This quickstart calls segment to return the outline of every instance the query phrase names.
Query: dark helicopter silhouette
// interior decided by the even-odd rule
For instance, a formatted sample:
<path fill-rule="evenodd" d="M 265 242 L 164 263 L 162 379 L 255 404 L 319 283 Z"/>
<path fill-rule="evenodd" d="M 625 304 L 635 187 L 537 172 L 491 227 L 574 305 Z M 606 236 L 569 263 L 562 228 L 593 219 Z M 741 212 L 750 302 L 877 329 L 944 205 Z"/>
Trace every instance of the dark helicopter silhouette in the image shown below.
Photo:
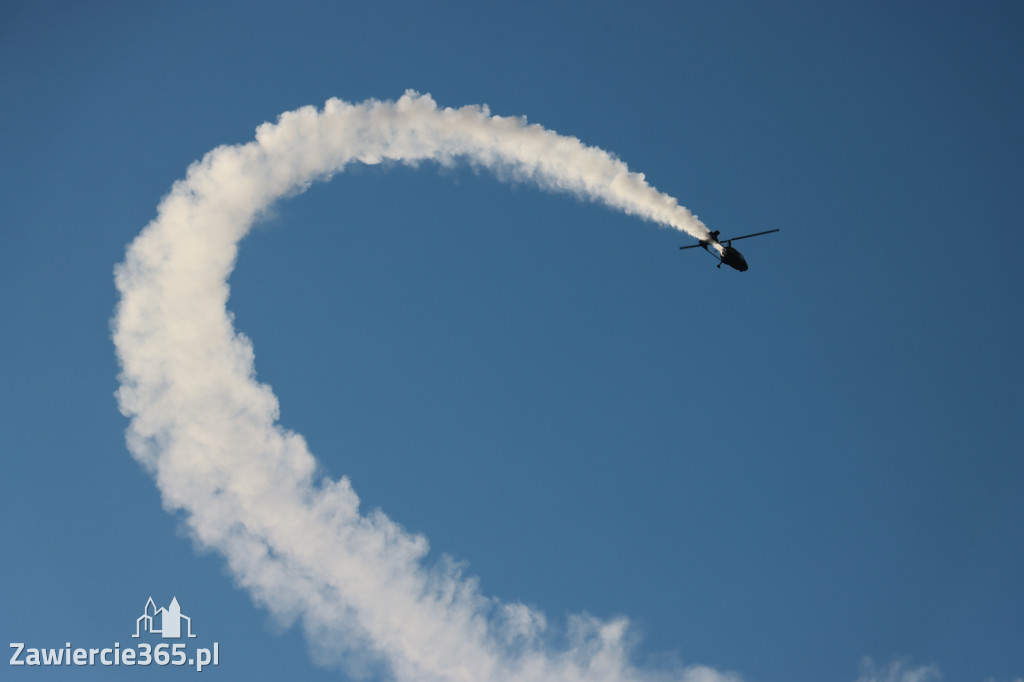
<path fill-rule="evenodd" d="M 779 231 L 779 228 L 727 239 L 723 242 L 718 239 L 719 231 L 712 231 L 707 239 L 700 240 L 699 244 L 679 247 L 681 250 L 699 247 L 703 248 L 719 260 L 718 269 L 723 263 L 739 271 L 744 271 L 748 270 L 748 264 L 740 252 L 731 246 L 731 242 L 736 240 L 763 235 Z M 708 248 L 709 244 L 714 248 L 714 252 Z"/>

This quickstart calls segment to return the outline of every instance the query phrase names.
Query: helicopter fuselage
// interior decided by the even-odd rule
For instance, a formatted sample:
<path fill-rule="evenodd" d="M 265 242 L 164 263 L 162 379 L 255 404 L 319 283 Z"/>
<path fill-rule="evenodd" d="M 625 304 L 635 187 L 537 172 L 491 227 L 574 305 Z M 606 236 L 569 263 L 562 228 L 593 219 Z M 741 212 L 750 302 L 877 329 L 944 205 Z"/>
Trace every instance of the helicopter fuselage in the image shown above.
<path fill-rule="evenodd" d="M 719 256 L 721 263 L 718 265 L 725 264 L 741 272 L 748 270 L 748 265 L 745 259 L 739 251 L 733 247 L 729 246 L 722 246 L 722 250 Z"/>

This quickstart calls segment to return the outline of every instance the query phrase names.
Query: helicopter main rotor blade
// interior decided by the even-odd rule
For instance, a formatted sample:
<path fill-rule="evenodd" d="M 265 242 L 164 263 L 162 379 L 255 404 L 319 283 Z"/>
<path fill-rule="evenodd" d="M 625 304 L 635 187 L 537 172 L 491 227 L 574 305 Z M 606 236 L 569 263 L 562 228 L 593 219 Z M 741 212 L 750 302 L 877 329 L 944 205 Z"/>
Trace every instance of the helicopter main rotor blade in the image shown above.
<path fill-rule="evenodd" d="M 726 239 L 721 239 L 719 243 L 724 243 L 746 238 L 753 237 L 776 232 L 780 231 L 780 228 L 776 228 L 774 229 L 760 232 Z"/>
<path fill-rule="evenodd" d="M 696 245 L 682 246 L 678 248 L 682 250 L 701 247 L 703 245 L 699 244 L 694 244 Z"/>

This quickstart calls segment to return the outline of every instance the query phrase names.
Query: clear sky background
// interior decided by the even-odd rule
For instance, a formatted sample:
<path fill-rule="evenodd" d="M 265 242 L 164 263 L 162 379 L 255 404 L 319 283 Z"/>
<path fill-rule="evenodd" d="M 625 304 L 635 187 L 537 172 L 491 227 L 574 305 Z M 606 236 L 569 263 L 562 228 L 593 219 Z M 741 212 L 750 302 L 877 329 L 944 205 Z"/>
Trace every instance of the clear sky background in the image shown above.
<path fill-rule="evenodd" d="M 482 103 L 609 150 L 727 236 L 780 227 L 781 233 L 737 243 L 750 263 L 748 273 L 721 270 L 684 235 L 563 195 L 503 183 L 471 168 L 357 168 L 284 203 L 243 242 L 229 306 L 255 345 L 257 371 L 280 398 L 283 424 L 303 434 L 330 476 L 349 475 L 364 504 L 429 537 L 433 552 L 464 560 L 486 594 L 535 605 L 557 624 L 569 613 L 629 616 L 642 634 L 637 661 L 673 658 L 735 672 L 748 682 L 867 679 L 864 657 L 959 682 L 1012 682 L 1024 676 L 1024 398 L 1020 195 L 1024 184 L 1024 11 L 1018 3 L 533 3 L 6 2 L 0 9 L 0 418 L 3 637 L 41 647 L 126 645 L 148 596 L 165 606 L 175 595 L 204 641 L 220 641 L 221 666 L 203 672 L 223 679 L 345 679 L 341 670 L 313 666 L 300 631 L 279 625 L 232 582 L 217 554 L 196 552 L 149 477 L 128 453 L 114 396 L 118 369 L 108 327 L 117 300 L 112 269 L 186 167 L 216 145 L 249 141 L 257 125 L 302 105 L 430 92 L 441 107 Z M 68 669 L 68 676 L 129 675 L 133 670 Z"/>

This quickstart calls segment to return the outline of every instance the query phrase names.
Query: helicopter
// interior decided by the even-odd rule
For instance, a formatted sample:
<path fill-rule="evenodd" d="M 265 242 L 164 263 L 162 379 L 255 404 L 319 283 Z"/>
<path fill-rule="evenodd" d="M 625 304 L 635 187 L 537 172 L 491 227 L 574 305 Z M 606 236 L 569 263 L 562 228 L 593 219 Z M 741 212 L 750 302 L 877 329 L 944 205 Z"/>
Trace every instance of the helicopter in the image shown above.
<path fill-rule="evenodd" d="M 709 238 L 701 239 L 698 244 L 678 247 L 682 250 L 699 247 L 703 248 L 719 260 L 717 267 L 721 269 L 722 263 L 742 272 L 748 270 L 748 264 L 740 252 L 730 245 L 732 241 L 777 232 L 779 228 L 774 229 L 727 239 L 722 241 L 718 238 L 720 231 L 716 230 L 709 233 Z M 714 248 L 714 252 L 708 248 L 709 244 Z"/>

